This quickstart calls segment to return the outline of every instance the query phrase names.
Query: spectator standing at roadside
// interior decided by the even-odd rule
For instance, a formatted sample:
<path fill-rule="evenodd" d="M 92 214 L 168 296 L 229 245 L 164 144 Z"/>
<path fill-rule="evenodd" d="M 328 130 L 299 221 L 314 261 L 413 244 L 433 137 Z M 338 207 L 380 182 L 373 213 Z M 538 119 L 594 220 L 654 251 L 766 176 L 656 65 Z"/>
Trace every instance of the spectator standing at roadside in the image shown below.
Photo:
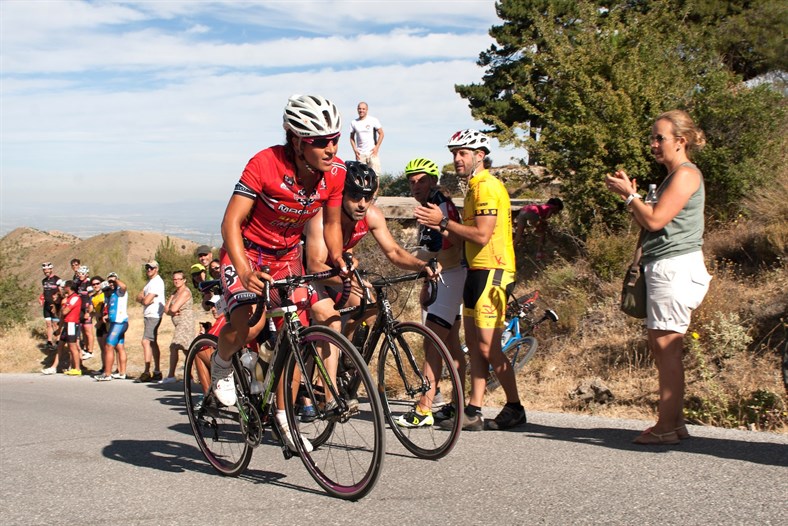
<path fill-rule="evenodd" d="M 378 174 L 381 172 L 381 168 L 379 158 L 379 149 L 384 137 L 384 132 L 380 121 L 376 118 L 368 115 L 368 106 L 366 102 L 359 102 L 357 109 L 359 117 L 351 122 L 350 142 L 355 154 L 356 160 L 367 165 Z"/>
<path fill-rule="evenodd" d="M 436 205 L 446 219 L 435 229 L 423 225 L 419 225 L 416 257 L 426 261 L 436 256 L 442 268 L 443 283 L 436 284 L 438 290 L 435 302 L 423 311 L 425 323 L 446 345 L 452 356 L 464 388 L 465 382 L 465 356 L 462 350 L 459 335 L 461 323 L 461 309 L 464 283 L 466 279 L 466 270 L 461 263 L 462 257 L 463 239 L 448 235 L 444 223 L 452 220 L 456 222 L 460 220 L 460 215 L 452 200 L 441 192 L 438 186 L 440 171 L 436 163 L 426 158 L 415 158 L 406 165 L 405 174 L 412 195 L 422 207 L 430 203 Z M 432 413 L 433 391 L 424 394 L 415 408 L 410 412 L 401 416 L 397 423 L 403 427 L 419 427 L 432 424 L 455 416 L 455 408 L 450 405 L 443 406 L 436 414 Z"/>
<path fill-rule="evenodd" d="M 70 262 L 70 265 L 73 272 L 72 281 L 77 281 L 78 279 L 78 270 L 81 265 L 81 261 L 77 258 L 73 258 Z"/>
<path fill-rule="evenodd" d="M 469 129 L 454 133 L 447 145 L 452 154 L 457 176 L 468 181 L 468 190 L 465 197 L 461 223 L 447 218 L 437 205 L 432 204 L 416 207 L 414 214 L 421 225 L 447 232 L 449 237 L 464 239 L 464 251 L 468 269 L 463 296 L 463 318 L 466 340 L 469 350 L 472 382 L 469 403 L 466 407 L 462 426 L 464 430 L 483 430 L 485 426 L 481 413 L 488 372 L 491 365 L 505 392 L 507 403 L 494 420 L 486 423 L 487 429 L 507 429 L 526 422 L 526 413 L 520 402 L 513 368 L 501 351 L 501 338 L 508 295 L 514 286 L 515 260 L 512 236 L 511 205 L 508 193 L 502 182 L 493 176 L 483 166 L 484 156 L 489 153 L 489 138 L 479 131 Z M 440 426 L 452 425 L 447 419 Z"/>
<path fill-rule="evenodd" d="M 41 267 L 44 275 L 42 282 L 43 291 L 41 295 L 42 299 L 43 317 L 45 321 L 47 338 L 46 349 L 52 351 L 55 347 L 53 341 L 55 330 L 59 321 L 55 301 L 58 291 L 58 287 L 57 283 L 60 279 L 53 271 L 53 264 L 50 262 L 44 262 Z"/>
<path fill-rule="evenodd" d="M 125 333 L 128 327 L 128 298 L 127 285 L 119 279 L 116 273 L 112 272 L 108 276 L 107 281 L 103 282 L 100 286 L 106 298 L 107 312 L 105 320 L 108 325 L 106 341 L 103 350 L 103 373 L 95 378 L 98 381 L 108 381 L 112 379 L 126 379 L 127 356 L 125 350 Z M 117 373 L 112 373 L 112 369 L 115 358 L 115 352 L 117 352 Z"/>
<path fill-rule="evenodd" d="M 75 291 L 79 294 L 82 301 L 80 317 L 81 333 L 84 344 L 84 348 L 81 357 L 83 361 L 91 359 L 93 356 L 94 340 L 92 313 L 92 304 L 90 296 L 92 291 L 91 282 L 89 275 L 90 268 L 85 265 L 80 265 L 77 270 L 77 281 L 74 282 L 75 286 Z"/>
<path fill-rule="evenodd" d="M 658 116 L 651 130 L 650 148 L 655 161 L 665 167 L 667 174 L 657 189 L 657 201 L 645 204 L 637 192 L 637 181 L 621 169 L 606 177 L 607 188 L 622 198 L 635 221 L 642 227 L 642 254 L 641 263 L 646 286 L 646 324 L 649 347 L 657 367 L 659 398 L 657 422 L 635 438 L 634 443 L 644 445 L 673 445 L 689 437 L 683 414 L 685 379 L 683 364 L 684 336 L 690 323 L 692 311 L 699 306 L 709 289 L 711 277 L 706 268 L 702 250 L 704 229 L 705 187 L 703 175 L 691 159 L 692 155 L 703 148 L 706 142 L 705 134 L 683 110 L 672 110 Z"/>
<path fill-rule="evenodd" d="M 159 265 L 157 261 L 152 260 L 144 265 L 148 281 L 144 288 L 137 296 L 136 301 L 144 306 L 144 331 L 142 342 L 145 364 L 144 371 L 136 381 L 143 382 L 157 381 L 162 379 L 160 367 L 160 348 L 157 341 L 159 328 L 164 311 L 165 297 L 165 286 L 162 278 L 158 275 Z M 151 361 L 153 361 L 154 368 L 151 374 Z"/>
<path fill-rule="evenodd" d="M 64 297 L 61 309 L 61 315 L 63 322 L 63 326 L 61 332 L 61 338 L 66 344 L 69 350 L 71 363 L 71 367 L 63 373 L 66 375 L 73 376 L 81 376 L 82 372 L 79 346 L 79 342 L 81 307 L 82 299 L 76 291 L 75 283 L 71 280 L 67 280 L 63 286 L 63 291 Z M 53 367 L 58 367 L 54 363 Z"/>
<path fill-rule="evenodd" d="M 91 293 L 90 291 L 90 299 L 92 306 L 91 311 L 94 322 L 95 334 L 99 350 L 103 360 L 104 349 L 106 340 L 107 325 L 104 320 L 104 315 L 105 295 L 102 289 L 103 278 L 100 276 L 94 276 L 90 278 Z M 102 361 L 102 371 L 104 365 Z"/>
<path fill-rule="evenodd" d="M 180 351 L 187 351 L 196 334 L 192 294 L 185 281 L 185 275 L 183 271 L 174 271 L 173 276 L 173 283 L 176 291 L 170 296 L 165 305 L 164 312 L 170 316 L 175 327 L 172 341 L 169 348 L 170 354 L 168 376 L 159 381 L 161 385 L 176 382 L 175 374 Z"/>
<path fill-rule="evenodd" d="M 211 247 L 205 245 L 201 245 L 194 251 L 197 257 L 200 264 L 207 269 L 210 263 L 213 258 L 212 251 Z"/>

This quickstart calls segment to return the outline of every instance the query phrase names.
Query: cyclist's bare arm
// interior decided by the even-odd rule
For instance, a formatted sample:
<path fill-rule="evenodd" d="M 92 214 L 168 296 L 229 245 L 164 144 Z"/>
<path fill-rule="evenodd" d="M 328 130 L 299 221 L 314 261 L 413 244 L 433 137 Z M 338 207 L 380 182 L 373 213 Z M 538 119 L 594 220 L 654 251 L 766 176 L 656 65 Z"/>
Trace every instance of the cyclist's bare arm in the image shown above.
<path fill-rule="evenodd" d="M 233 195 L 228 203 L 222 223 L 221 230 L 225 248 L 244 288 L 259 295 L 264 293 L 264 285 L 262 279 L 263 273 L 254 272 L 248 262 L 243 243 L 241 228 L 242 223 L 252 210 L 255 201 L 242 195 Z"/>
<path fill-rule="evenodd" d="M 429 276 L 433 275 L 426 262 L 414 256 L 396 242 L 387 226 L 383 213 L 377 206 L 372 205 L 367 212 L 366 218 L 370 231 L 386 257 L 396 266 L 404 270 L 419 271 L 426 268 Z M 440 265 L 437 272 L 440 273 Z"/>
<path fill-rule="evenodd" d="M 349 277 L 349 273 L 344 262 L 342 257 L 343 249 L 343 238 L 341 222 L 341 204 L 338 206 L 326 206 L 320 211 L 323 215 L 323 236 L 328 252 L 328 260 L 335 268 L 346 269 L 344 273 L 343 277 Z"/>
<path fill-rule="evenodd" d="M 306 223 L 304 231 L 305 239 L 306 267 L 308 273 L 316 273 L 331 269 L 327 263 L 328 259 L 328 249 L 326 245 L 324 236 L 323 213 L 321 209 L 315 216 Z M 341 285 L 341 277 L 335 276 L 321 282 L 326 284 Z"/>

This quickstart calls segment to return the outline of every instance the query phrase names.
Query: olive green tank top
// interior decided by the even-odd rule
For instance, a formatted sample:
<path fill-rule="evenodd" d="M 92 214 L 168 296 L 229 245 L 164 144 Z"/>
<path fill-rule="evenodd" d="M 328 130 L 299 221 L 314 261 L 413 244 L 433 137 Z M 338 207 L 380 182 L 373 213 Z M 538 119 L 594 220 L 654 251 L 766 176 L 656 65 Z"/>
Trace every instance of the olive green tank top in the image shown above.
<path fill-rule="evenodd" d="M 646 231 L 642 244 L 642 263 L 647 263 L 662 259 L 699 251 L 703 245 L 704 222 L 705 188 L 703 176 L 699 169 L 692 163 L 687 162 L 680 166 L 688 166 L 698 171 L 700 178 L 700 183 L 698 188 L 690 197 L 683 209 L 662 229 L 654 232 Z M 657 190 L 657 196 L 660 197 L 672 179 L 674 172 L 668 175 Z"/>

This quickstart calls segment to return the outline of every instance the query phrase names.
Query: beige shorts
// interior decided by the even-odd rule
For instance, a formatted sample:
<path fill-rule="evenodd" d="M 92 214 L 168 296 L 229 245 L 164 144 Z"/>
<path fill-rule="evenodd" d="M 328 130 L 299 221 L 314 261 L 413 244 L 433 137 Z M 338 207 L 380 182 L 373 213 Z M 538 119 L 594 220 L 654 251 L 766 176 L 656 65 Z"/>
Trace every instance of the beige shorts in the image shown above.
<path fill-rule="evenodd" d="M 689 325 L 692 311 L 698 307 L 708 291 L 711 278 L 706 268 L 702 252 L 699 251 L 670 258 L 661 259 L 644 265 L 647 294 L 647 312 L 646 325 L 648 329 L 670 331 L 685 334 Z"/>
<path fill-rule="evenodd" d="M 379 156 L 370 154 L 372 153 L 364 154 L 363 153 L 359 155 L 359 162 L 366 164 L 379 176 L 381 176 L 381 167 L 380 163 Z"/>

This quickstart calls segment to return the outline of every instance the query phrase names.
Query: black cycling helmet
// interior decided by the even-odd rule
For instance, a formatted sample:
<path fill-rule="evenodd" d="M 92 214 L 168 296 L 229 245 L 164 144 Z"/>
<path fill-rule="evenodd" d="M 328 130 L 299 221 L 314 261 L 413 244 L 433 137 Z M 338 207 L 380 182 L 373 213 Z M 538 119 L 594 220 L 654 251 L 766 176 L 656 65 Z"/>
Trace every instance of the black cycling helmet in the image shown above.
<path fill-rule="evenodd" d="M 378 177 L 374 170 L 367 165 L 357 161 L 346 161 L 345 163 L 347 170 L 344 188 L 345 193 L 358 196 L 373 196 L 378 189 L 379 184 Z"/>

